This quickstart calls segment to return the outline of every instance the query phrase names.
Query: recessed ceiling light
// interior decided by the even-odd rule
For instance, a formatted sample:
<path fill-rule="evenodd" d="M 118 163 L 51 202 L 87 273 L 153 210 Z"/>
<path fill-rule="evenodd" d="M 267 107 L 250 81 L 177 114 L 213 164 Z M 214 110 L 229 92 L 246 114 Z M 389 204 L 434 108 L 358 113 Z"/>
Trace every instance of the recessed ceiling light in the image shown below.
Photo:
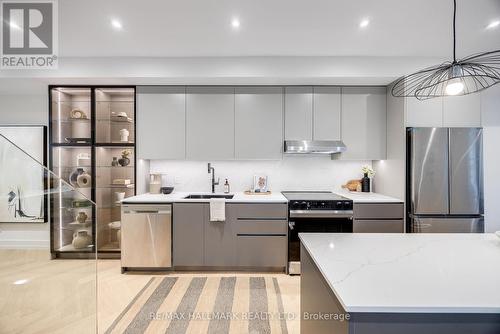
<path fill-rule="evenodd" d="M 115 19 L 112 19 L 111 22 L 112 27 L 116 29 L 117 30 L 121 30 L 123 28 L 122 24 L 119 20 Z"/>
<path fill-rule="evenodd" d="M 27 283 L 29 281 L 26 279 L 19 279 L 21 280 L 17 280 L 12 283 L 15 285 L 22 285 Z"/>
<path fill-rule="evenodd" d="M 492 29 L 496 28 L 500 26 L 500 20 L 496 20 L 491 22 L 486 26 L 486 29 Z"/>
<path fill-rule="evenodd" d="M 233 18 L 231 22 L 231 26 L 235 29 L 238 29 L 240 27 L 240 23 L 239 19 L 235 18 Z"/>
<path fill-rule="evenodd" d="M 365 28 L 370 24 L 370 20 L 368 19 L 364 19 L 359 23 L 359 27 L 361 28 Z"/>

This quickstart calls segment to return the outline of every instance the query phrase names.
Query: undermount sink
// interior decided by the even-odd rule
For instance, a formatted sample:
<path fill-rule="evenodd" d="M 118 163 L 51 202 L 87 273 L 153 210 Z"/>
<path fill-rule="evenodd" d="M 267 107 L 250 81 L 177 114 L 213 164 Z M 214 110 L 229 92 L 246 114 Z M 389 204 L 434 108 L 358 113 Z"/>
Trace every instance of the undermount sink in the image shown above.
<path fill-rule="evenodd" d="M 235 196 L 233 195 L 229 195 L 211 194 L 191 194 L 187 196 L 183 199 L 205 199 L 218 198 L 231 199 Z"/>

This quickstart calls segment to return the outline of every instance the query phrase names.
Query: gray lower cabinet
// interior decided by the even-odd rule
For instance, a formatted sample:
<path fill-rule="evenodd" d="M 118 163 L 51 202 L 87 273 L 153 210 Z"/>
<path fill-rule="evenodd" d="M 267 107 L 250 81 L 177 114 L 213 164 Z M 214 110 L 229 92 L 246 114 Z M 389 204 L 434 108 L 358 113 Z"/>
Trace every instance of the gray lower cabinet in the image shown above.
<path fill-rule="evenodd" d="M 233 251 L 235 246 L 235 241 L 232 223 L 234 220 L 234 211 L 231 207 L 231 205 L 226 205 L 226 222 L 211 222 L 210 219 L 209 204 L 200 204 L 205 207 L 204 224 L 204 266 L 219 267 L 234 266 L 235 260 L 235 252 Z"/>
<path fill-rule="evenodd" d="M 209 203 L 175 203 L 173 211 L 173 264 L 178 270 L 183 267 L 230 268 L 262 268 L 285 269 L 287 261 L 287 226 L 286 204 L 226 204 L 226 222 L 210 222 Z"/>
<path fill-rule="evenodd" d="M 404 226 L 404 203 L 354 203 L 354 209 L 353 232 L 356 233 L 403 233 L 405 229 Z"/>
<path fill-rule="evenodd" d="M 230 160 L 234 159 L 234 119 L 234 87 L 187 87 L 186 92 L 186 153 L 187 159 L 196 160 L 216 159 L 223 160 Z"/>
<path fill-rule="evenodd" d="M 140 139 L 137 142 L 137 158 L 142 159 L 185 159 L 185 116 L 185 87 L 181 86 L 139 86 L 137 90 L 137 135 Z"/>
<path fill-rule="evenodd" d="M 236 218 L 233 224 L 233 228 L 236 239 L 236 266 L 248 267 L 286 268 L 287 260 L 287 245 L 288 239 L 287 204 L 236 204 L 232 205 Z"/>
<path fill-rule="evenodd" d="M 172 253 L 174 266 L 191 266 L 195 267 L 204 265 L 204 228 L 205 218 L 207 211 L 207 205 L 199 203 L 175 203 L 173 206 L 173 227 L 172 236 L 173 248 Z"/>
<path fill-rule="evenodd" d="M 238 235 L 237 237 L 236 250 L 237 266 L 248 267 L 264 267 L 281 268 L 286 267 L 287 259 L 287 239 L 286 235 L 281 236 L 269 235 Z"/>
<path fill-rule="evenodd" d="M 273 159 L 278 160 L 282 159 L 283 133 L 283 87 L 237 87 L 235 90 L 235 159 Z"/>

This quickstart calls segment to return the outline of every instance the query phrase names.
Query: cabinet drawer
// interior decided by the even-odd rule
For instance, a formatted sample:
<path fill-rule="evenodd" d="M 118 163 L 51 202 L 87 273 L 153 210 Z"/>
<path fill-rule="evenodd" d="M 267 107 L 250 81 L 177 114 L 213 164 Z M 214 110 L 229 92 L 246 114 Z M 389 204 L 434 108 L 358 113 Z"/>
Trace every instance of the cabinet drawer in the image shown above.
<path fill-rule="evenodd" d="M 354 203 L 354 218 L 357 219 L 404 219 L 404 203 L 373 203 L 367 204 L 368 203 L 358 204 Z"/>
<path fill-rule="evenodd" d="M 404 220 L 354 220 L 353 225 L 353 232 L 356 233 L 404 233 Z"/>
<path fill-rule="evenodd" d="M 252 234 L 257 235 L 268 234 L 283 235 L 287 236 L 288 224 L 286 220 L 258 220 L 238 219 L 235 223 L 235 230 L 237 234 Z"/>
<path fill-rule="evenodd" d="M 275 218 L 280 219 L 287 220 L 287 204 L 230 204 L 230 209 L 235 218 L 242 219 L 261 219 L 265 220 L 270 218 L 275 220 Z"/>
<path fill-rule="evenodd" d="M 238 236 L 236 249 L 237 251 L 237 266 L 256 267 L 286 267 L 287 259 L 287 237 L 283 236 Z"/>

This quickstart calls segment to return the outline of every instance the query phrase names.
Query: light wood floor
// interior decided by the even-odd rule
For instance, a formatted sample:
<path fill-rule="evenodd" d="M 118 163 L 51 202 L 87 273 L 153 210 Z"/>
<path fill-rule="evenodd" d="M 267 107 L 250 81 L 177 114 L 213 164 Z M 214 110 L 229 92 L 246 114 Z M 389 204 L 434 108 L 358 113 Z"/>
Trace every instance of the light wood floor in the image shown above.
<path fill-rule="evenodd" d="M 132 299 L 144 286 L 153 276 L 165 276 L 165 273 L 153 273 L 145 274 L 134 273 L 120 274 L 120 264 L 119 260 L 99 260 L 98 267 L 98 292 L 99 296 L 98 313 L 99 333 L 103 333 L 111 324 Z M 176 276 L 188 276 L 197 277 L 202 276 L 209 277 L 213 276 L 218 277 L 225 276 L 248 277 L 277 277 L 280 287 L 283 300 L 284 312 L 291 314 L 296 314 L 295 319 L 287 323 L 289 334 L 300 334 L 299 311 L 300 313 L 300 280 L 299 276 L 291 276 L 283 274 L 271 273 L 252 273 L 230 272 L 174 272 L 167 275 Z"/>
<path fill-rule="evenodd" d="M 81 260 L 50 260 L 48 252 L 28 250 L 0 250 L 0 333 L 92 333 L 97 326 L 99 333 L 103 333 L 153 276 L 165 276 L 165 273 L 120 274 L 120 260 L 99 260 L 96 267 L 95 261 Z M 295 320 L 288 321 L 288 333 L 300 333 L 299 314 L 299 277 L 270 273 L 239 273 L 229 272 L 219 273 L 175 272 L 167 275 L 176 276 L 200 276 L 277 277 L 281 290 L 285 313 L 296 314 Z M 25 284 L 12 284 L 21 280 L 28 280 Z M 97 304 L 96 301 L 96 282 L 97 286 Z M 95 324 L 96 312 L 98 316 Z"/>

